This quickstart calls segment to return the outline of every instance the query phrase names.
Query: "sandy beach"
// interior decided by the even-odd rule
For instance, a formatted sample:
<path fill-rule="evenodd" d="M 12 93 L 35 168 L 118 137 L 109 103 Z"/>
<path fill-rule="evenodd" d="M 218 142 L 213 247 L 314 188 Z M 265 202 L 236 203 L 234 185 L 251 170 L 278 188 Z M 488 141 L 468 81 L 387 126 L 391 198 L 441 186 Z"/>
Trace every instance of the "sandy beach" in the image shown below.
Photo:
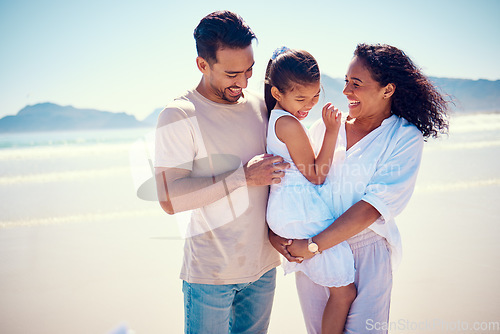
<path fill-rule="evenodd" d="M 137 197 L 129 160 L 132 140 L 114 141 L 1 148 L 0 154 L 0 334 L 64 333 L 83 334 L 133 333 L 138 334 L 183 333 L 183 302 L 179 274 L 182 258 L 183 241 L 175 217 L 165 215 L 156 202 L 143 200 Z M 452 121 L 450 136 L 437 140 L 430 139 L 426 145 L 415 192 L 409 205 L 396 220 L 402 235 L 404 252 L 402 264 L 395 273 L 391 308 L 390 333 L 446 333 L 450 332 L 489 333 L 500 332 L 500 247 L 497 239 L 500 234 L 500 114 L 455 116 Z M 280 267 L 269 334 L 306 333 L 292 276 L 284 276 Z"/>

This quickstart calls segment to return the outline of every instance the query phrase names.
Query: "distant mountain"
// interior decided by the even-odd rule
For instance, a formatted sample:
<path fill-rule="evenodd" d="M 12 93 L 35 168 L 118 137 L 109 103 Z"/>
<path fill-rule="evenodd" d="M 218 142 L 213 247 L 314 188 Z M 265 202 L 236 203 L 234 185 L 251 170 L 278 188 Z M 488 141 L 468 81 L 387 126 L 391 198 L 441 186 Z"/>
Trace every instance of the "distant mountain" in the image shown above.
<path fill-rule="evenodd" d="M 482 79 L 478 80 L 442 78 L 431 77 L 430 79 L 434 84 L 440 88 L 442 93 L 450 96 L 455 104 L 451 109 L 457 112 L 500 112 L 500 80 L 492 81 Z"/>
<path fill-rule="evenodd" d="M 14 116 L 7 116 L 0 119 L 0 133 L 13 132 L 48 131 L 91 129 L 110 129 L 117 128 L 150 127 L 155 126 L 159 113 L 163 108 L 156 109 L 147 117 L 142 122 L 137 120 L 134 116 L 124 113 L 115 113 L 91 109 L 78 109 L 71 106 L 62 106 L 51 103 L 41 103 L 34 105 L 26 106 Z M 441 78 L 431 77 L 430 80 L 439 88 L 442 93 L 450 98 L 455 103 L 450 106 L 452 110 L 458 113 L 477 112 L 500 112 L 500 81 Z M 323 93 L 319 103 L 312 111 L 308 119 L 312 121 L 321 117 L 321 108 L 325 103 L 330 101 L 342 111 L 347 112 L 347 99 L 342 93 L 344 85 L 344 80 L 340 78 L 334 78 L 324 75 L 322 79 Z"/>
<path fill-rule="evenodd" d="M 71 106 L 62 106 L 51 103 L 42 103 L 28 106 L 20 110 L 16 116 L 7 116 L 0 119 L 0 133 L 5 132 L 53 131 L 91 129 L 101 129 L 128 128 L 144 126 L 142 122 L 138 121 L 134 116 L 123 113 L 115 113 L 91 109 L 78 109 Z"/>
<path fill-rule="evenodd" d="M 322 75 L 322 85 L 324 96 L 324 101 L 320 100 L 321 101 L 317 104 L 321 107 L 327 102 L 332 102 L 334 106 L 343 111 L 347 112 L 347 101 L 346 96 L 342 93 L 345 83 L 344 79 L 338 78 L 333 78 L 326 75 Z M 319 118 L 321 115 L 321 108 L 319 110 Z"/>
<path fill-rule="evenodd" d="M 487 80 L 458 79 L 430 77 L 430 79 L 446 97 L 454 102 L 450 106 L 453 111 L 461 113 L 466 112 L 500 112 L 500 80 L 493 81 Z M 335 104 L 340 106 L 342 110 L 347 110 L 347 104 L 346 99 L 342 92 L 344 84 L 344 80 L 339 78 L 333 78 L 323 75 L 323 86 L 325 93 L 326 101 L 331 101 Z"/>
<path fill-rule="evenodd" d="M 493 81 L 487 80 L 482 80 L 458 79 L 430 77 L 429 79 L 437 86 L 440 91 L 447 99 L 452 101 L 450 108 L 453 112 L 460 113 L 485 112 L 500 112 L 500 80 Z M 344 78 L 334 78 L 327 75 L 322 75 L 322 85 L 323 89 L 322 96 L 318 104 L 311 112 L 309 118 L 311 122 L 321 117 L 321 107 L 327 102 L 331 102 L 343 112 L 348 112 L 346 96 L 342 92 L 344 85 Z M 156 124 L 157 116 L 163 108 L 158 108 L 143 121 L 152 125 Z"/>
<path fill-rule="evenodd" d="M 156 126 L 157 120 L 160 113 L 164 108 L 158 108 L 156 109 L 142 121 L 145 125 L 152 126 Z"/>
<path fill-rule="evenodd" d="M 447 100 L 451 100 L 450 108 L 453 112 L 458 113 L 489 112 L 500 112 L 500 81 L 460 79 L 430 77 L 431 82 L 437 86 L 441 93 L 445 96 Z M 321 118 L 321 107 L 327 102 L 331 102 L 343 112 L 348 112 L 347 104 L 347 100 L 342 92 L 344 85 L 344 79 L 338 78 L 333 78 L 326 75 L 322 75 L 323 97 L 311 112 L 309 117 L 312 121 Z"/>

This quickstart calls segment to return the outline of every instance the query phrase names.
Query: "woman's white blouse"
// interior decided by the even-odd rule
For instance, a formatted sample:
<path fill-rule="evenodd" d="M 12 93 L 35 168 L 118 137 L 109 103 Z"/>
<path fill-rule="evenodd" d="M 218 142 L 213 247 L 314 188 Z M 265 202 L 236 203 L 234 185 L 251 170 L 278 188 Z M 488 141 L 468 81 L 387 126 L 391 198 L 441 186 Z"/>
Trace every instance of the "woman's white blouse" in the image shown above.
<path fill-rule="evenodd" d="M 391 259 L 393 269 L 397 268 L 401 260 L 402 248 L 400 235 L 394 219 L 404 208 L 409 201 L 414 189 L 422 154 L 424 140 L 421 132 L 413 125 L 403 118 L 393 115 L 383 121 L 381 125 L 375 129 L 346 151 L 346 141 L 345 118 L 342 122 L 335 150 L 333 163 L 328 176 L 334 189 L 331 201 L 336 216 L 341 215 L 354 204 L 361 200 L 370 204 L 379 211 L 381 217 L 368 228 L 386 238 L 391 248 Z M 321 147 L 325 131 L 324 124 L 321 119 L 314 123 L 310 130 L 311 139 L 317 154 Z"/>

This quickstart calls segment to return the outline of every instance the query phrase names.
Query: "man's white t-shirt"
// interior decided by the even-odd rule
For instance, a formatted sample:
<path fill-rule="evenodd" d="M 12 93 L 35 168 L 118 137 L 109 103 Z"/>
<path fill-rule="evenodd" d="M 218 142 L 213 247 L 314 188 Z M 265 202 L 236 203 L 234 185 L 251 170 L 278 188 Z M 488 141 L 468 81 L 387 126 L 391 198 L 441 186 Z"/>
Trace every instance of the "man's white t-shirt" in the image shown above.
<path fill-rule="evenodd" d="M 210 177 L 235 170 L 235 173 L 243 173 L 242 166 L 255 156 L 265 153 L 267 122 L 267 113 L 263 99 L 245 90 L 244 95 L 236 104 L 221 104 L 209 100 L 193 89 L 173 101 L 159 115 L 155 138 L 155 167 L 180 168 L 191 171 L 190 177 Z M 186 237 L 184 249 L 184 259 L 180 277 L 190 283 L 213 284 L 235 284 L 255 281 L 266 272 L 280 264 L 279 254 L 268 241 L 268 229 L 265 219 L 268 194 L 268 186 L 252 187 L 242 186 L 213 203 L 192 211 L 186 229 Z"/>

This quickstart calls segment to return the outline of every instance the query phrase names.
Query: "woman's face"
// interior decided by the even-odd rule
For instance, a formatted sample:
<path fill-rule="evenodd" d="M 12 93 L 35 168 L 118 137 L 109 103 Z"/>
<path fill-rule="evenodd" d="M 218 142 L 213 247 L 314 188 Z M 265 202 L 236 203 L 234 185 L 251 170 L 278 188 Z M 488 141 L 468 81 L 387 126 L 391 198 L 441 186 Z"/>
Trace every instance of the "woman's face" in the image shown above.
<path fill-rule="evenodd" d="M 349 117 L 358 119 L 376 117 L 387 113 L 387 108 L 390 113 L 390 104 L 388 100 L 384 99 L 385 87 L 383 87 L 376 81 L 372 77 L 370 72 L 362 60 L 357 57 L 354 57 L 349 65 L 345 79 L 345 85 L 342 93 L 348 98 Z"/>

